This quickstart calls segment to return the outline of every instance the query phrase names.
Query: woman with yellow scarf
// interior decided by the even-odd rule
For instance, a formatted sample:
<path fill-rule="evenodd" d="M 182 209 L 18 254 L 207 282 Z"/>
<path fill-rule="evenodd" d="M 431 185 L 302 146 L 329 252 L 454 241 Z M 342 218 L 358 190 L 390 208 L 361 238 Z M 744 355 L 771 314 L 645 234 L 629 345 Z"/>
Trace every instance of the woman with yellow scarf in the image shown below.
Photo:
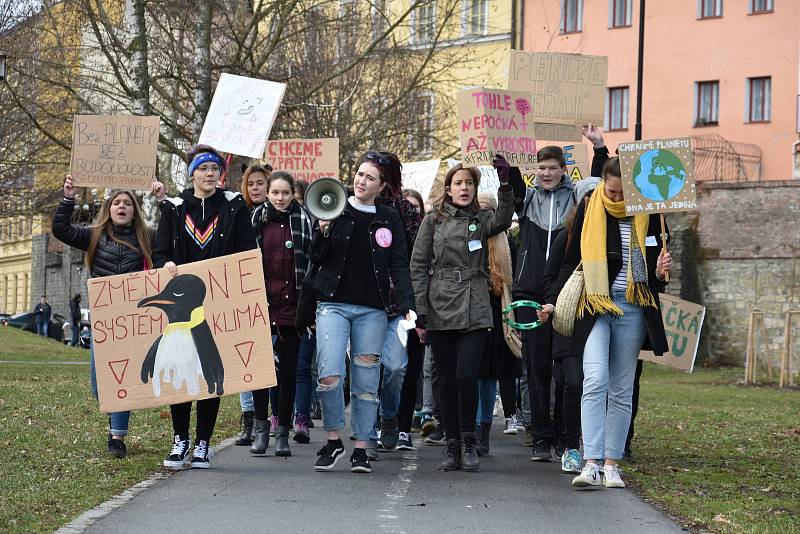
<path fill-rule="evenodd" d="M 640 350 L 649 349 L 659 356 L 669 350 L 659 307 L 658 294 L 665 286 L 665 280 L 672 267 L 670 254 L 662 250 L 660 220 L 657 215 L 626 216 L 619 161 L 616 157 L 608 160 L 603 169 L 603 179 L 589 199 L 579 205 L 561 271 L 570 272 L 582 263 L 585 288 L 577 309 L 573 338 L 573 348 L 577 354 L 582 354 L 584 378 L 581 402 L 581 423 L 586 464 L 572 483 L 576 488 L 601 485 L 600 462 L 604 460 L 602 483 L 607 487 L 624 488 L 617 466 L 618 460 L 622 459 L 631 416 L 631 401 L 636 364 Z M 553 310 L 549 305 L 541 315 L 548 315 Z"/>

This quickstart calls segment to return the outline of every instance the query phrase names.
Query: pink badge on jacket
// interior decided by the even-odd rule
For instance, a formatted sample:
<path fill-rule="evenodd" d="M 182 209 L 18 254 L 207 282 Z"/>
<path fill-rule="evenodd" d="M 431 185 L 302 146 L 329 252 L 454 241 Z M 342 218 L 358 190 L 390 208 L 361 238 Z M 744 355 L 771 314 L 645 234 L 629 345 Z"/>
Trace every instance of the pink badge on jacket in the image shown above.
<path fill-rule="evenodd" d="M 383 248 L 387 248 L 391 246 L 393 237 L 390 229 L 384 228 L 379 228 L 375 234 L 375 238 L 378 245 Z"/>

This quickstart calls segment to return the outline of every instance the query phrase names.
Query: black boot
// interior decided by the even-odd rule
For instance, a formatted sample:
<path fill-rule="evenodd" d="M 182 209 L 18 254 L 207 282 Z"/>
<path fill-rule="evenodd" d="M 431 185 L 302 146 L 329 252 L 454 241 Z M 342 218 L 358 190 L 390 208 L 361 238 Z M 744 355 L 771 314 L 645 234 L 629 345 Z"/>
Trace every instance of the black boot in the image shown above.
<path fill-rule="evenodd" d="M 250 449 L 251 454 L 258 455 L 262 455 L 266 454 L 269 444 L 270 422 L 268 419 L 262 420 L 255 419 L 253 427 L 254 439 Z"/>
<path fill-rule="evenodd" d="M 445 459 L 439 466 L 439 471 L 453 471 L 461 469 L 461 441 L 456 439 L 448 439 L 445 452 Z"/>
<path fill-rule="evenodd" d="M 478 453 L 479 456 L 484 456 L 489 454 L 490 448 L 490 437 L 492 422 L 482 423 L 478 430 L 476 428 L 476 436 L 479 440 Z"/>
<path fill-rule="evenodd" d="M 481 430 L 482 424 L 476 424 L 474 434 L 476 441 L 476 451 L 479 457 L 481 457 L 484 455 L 483 448 L 481 440 Z"/>
<path fill-rule="evenodd" d="M 479 460 L 477 452 L 475 433 L 462 433 L 462 469 L 465 471 L 477 471 L 479 467 Z"/>
<path fill-rule="evenodd" d="M 284 426 L 278 426 L 275 436 L 276 440 L 275 447 L 275 456 L 282 457 L 287 457 L 291 456 L 291 451 L 288 440 L 289 434 L 289 428 Z"/>
<path fill-rule="evenodd" d="M 248 411 L 241 414 L 241 423 L 242 429 L 241 433 L 235 442 L 235 445 L 240 446 L 252 445 L 252 435 L 254 412 Z"/>

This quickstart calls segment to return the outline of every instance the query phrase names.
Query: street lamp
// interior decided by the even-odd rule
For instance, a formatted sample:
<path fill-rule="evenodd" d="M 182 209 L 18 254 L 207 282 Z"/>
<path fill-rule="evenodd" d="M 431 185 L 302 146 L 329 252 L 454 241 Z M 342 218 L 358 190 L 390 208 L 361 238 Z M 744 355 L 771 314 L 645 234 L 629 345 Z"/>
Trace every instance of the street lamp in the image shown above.
<path fill-rule="evenodd" d="M 6 74 L 6 65 L 7 55 L 3 54 L 0 54 L 0 81 L 1 81 L 5 80 Z"/>

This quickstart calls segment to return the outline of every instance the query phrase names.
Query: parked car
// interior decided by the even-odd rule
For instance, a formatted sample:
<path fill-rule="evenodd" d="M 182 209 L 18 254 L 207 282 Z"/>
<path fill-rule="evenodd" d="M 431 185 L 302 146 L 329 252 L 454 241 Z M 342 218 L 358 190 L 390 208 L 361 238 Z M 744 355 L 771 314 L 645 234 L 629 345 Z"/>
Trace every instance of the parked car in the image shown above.
<path fill-rule="evenodd" d="M 11 316 L 5 319 L 5 324 L 9 326 L 16 327 L 29 332 L 36 333 L 35 317 L 33 312 L 23 312 Z M 53 313 L 50 320 L 48 332 L 48 337 L 63 343 L 64 336 L 63 331 L 64 323 L 68 322 L 65 317 L 57 313 Z"/>

